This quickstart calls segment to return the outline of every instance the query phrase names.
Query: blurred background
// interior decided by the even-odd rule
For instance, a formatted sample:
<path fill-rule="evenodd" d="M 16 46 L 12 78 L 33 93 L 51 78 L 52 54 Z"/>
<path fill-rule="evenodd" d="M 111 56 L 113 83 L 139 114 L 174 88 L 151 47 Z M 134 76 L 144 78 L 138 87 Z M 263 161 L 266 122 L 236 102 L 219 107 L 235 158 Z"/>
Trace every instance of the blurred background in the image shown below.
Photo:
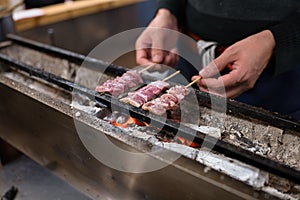
<path fill-rule="evenodd" d="M 113 35 L 129 29 L 147 26 L 155 13 L 156 5 L 156 1 L 152 0 L 145 1 L 137 0 L 78 0 L 76 1 L 66 0 L 1 0 L 1 17 L 12 15 L 14 21 L 15 31 L 21 36 L 40 42 L 53 45 L 62 48 L 86 55 L 99 43 Z M 135 66 L 135 62 L 134 51 L 117 60 L 116 64 L 129 68 Z"/>

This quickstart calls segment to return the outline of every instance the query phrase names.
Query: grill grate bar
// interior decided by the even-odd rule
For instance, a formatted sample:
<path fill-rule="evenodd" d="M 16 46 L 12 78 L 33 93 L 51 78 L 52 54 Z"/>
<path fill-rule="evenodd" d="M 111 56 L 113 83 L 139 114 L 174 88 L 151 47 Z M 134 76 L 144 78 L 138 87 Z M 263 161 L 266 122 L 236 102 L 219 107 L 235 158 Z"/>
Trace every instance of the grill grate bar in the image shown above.
<path fill-rule="evenodd" d="M 95 58 L 89 57 L 70 51 L 49 45 L 38 42 L 28 39 L 12 34 L 8 34 L 7 37 L 9 39 L 15 43 L 20 45 L 23 46 L 52 55 L 60 58 L 65 59 L 78 65 L 84 64 L 84 67 L 88 68 L 92 70 L 103 72 L 105 70 L 106 73 L 109 73 L 117 76 L 121 75 L 127 71 L 128 70 L 123 67 L 108 63 Z"/>
<path fill-rule="evenodd" d="M 228 101 L 227 99 L 227 112 L 228 114 L 247 119 L 251 118 L 251 117 L 265 123 L 265 124 L 274 126 L 283 129 L 290 129 L 296 131 L 295 134 L 297 134 L 300 138 L 300 122 L 291 118 L 290 116 L 285 116 L 281 114 L 272 112 L 261 108 L 256 107 L 243 103 L 233 100 L 229 99 Z M 211 103 L 209 102 L 214 101 L 217 106 L 219 101 L 220 106 L 224 101 L 223 97 L 221 97 L 213 95 L 196 90 L 195 89 L 195 93 L 197 97 L 199 104 L 199 105 L 203 106 L 210 107 Z M 220 108 L 221 112 L 222 111 L 222 107 L 221 105 Z M 216 105 L 215 108 L 213 109 L 218 109 Z"/>

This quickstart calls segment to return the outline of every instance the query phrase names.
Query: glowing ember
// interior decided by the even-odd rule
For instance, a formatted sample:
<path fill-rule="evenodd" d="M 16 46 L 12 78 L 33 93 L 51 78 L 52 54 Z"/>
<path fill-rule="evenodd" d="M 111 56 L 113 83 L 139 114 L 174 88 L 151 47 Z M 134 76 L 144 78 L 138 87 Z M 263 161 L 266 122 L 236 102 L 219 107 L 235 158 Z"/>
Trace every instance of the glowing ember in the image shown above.
<path fill-rule="evenodd" d="M 110 122 L 113 125 L 117 127 L 123 128 L 127 128 L 132 125 L 143 126 L 150 126 L 149 124 L 140 121 L 135 118 L 132 117 L 124 118 L 126 116 L 120 115 L 122 116 L 117 116 L 118 113 L 113 113 L 113 114 L 105 118 L 105 120 Z M 196 143 L 186 139 L 182 137 L 176 136 L 175 138 L 177 143 L 195 148 L 197 148 L 201 147 L 200 145 Z M 164 137 L 157 135 L 157 137 L 160 141 L 165 142 L 174 142 L 174 137 L 171 138 L 165 137 L 166 135 L 164 134 Z"/>
<path fill-rule="evenodd" d="M 129 126 L 133 124 L 140 126 L 148 126 L 150 125 L 144 122 L 141 122 L 138 120 L 132 117 L 130 117 L 123 123 L 119 123 L 116 121 L 112 121 L 111 124 L 115 126 L 123 128 L 127 128 Z"/>
<path fill-rule="evenodd" d="M 200 145 L 194 142 L 188 140 L 184 138 L 177 136 L 176 138 L 180 144 L 186 145 L 194 148 L 200 147 Z"/>

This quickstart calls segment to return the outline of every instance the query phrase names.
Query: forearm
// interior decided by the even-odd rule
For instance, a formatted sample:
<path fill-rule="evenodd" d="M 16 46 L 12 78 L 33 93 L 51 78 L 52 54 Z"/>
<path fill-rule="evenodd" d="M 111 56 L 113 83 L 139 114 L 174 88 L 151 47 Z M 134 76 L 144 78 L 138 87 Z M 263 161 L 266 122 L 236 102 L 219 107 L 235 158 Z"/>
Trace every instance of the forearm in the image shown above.
<path fill-rule="evenodd" d="M 162 8 L 157 11 L 155 18 L 149 25 L 149 26 L 153 27 L 166 28 L 176 30 L 178 29 L 178 23 L 177 19 L 168 9 Z"/>
<path fill-rule="evenodd" d="M 186 2 L 186 0 L 157 0 L 158 6 L 158 10 L 161 9 L 166 9 L 170 11 L 176 18 L 179 26 L 184 22 L 184 17 Z"/>

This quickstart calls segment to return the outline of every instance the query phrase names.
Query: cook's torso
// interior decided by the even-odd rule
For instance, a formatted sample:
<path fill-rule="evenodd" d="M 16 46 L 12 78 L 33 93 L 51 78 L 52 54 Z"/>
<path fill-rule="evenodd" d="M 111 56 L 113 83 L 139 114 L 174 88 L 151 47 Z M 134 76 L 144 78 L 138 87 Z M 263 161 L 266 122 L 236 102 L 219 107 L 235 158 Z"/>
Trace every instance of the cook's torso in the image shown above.
<path fill-rule="evenodd" d="M 262 30 L 269 26 L 275 25 L 293 13 L 300 9 L 300 0 L 187 0 L 186 20 L 187 28 L 204 39 L 217 41 L 223 44 L 230 44 L 247 36 L 253 34 Z"/>

